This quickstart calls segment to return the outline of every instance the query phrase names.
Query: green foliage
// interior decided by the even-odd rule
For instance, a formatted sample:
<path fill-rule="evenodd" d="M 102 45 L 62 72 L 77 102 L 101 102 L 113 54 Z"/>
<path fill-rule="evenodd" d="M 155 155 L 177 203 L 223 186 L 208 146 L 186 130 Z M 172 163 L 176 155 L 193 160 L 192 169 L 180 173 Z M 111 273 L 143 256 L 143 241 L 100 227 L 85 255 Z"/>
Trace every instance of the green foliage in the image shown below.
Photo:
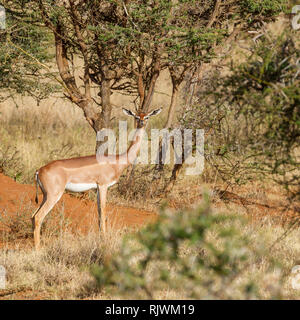
<path fill-rule="evenodd" d="M 163 0 L 153 1 L 136 0 L 127 2 L 125 9 L 123 1 L 115 1 L 112 9 L 106 10 L 110 18 L 103 14 L 103 7 L 92 1 L 88 6 L 88 13 L 91 17 L 88 24 L 88 29 L 94 33 L 98 40 L 97 47 L 101 52 L 102 59 L 111 70 L 117 70 L 122 66 L 122 74 L 121 84 L 116 82 L 113 88 L 137 95 L 137 74 L 141 74 L 147 91 L 153 75 L 171 65 L 183 68 L 188 66 L 192 63 L 196 64 L 201 60 L 208 61 L 212 56 L 211 48 L 213 43 L 223 38 L 226 32 L 219 29 L 211 29 L 205 28 L 205 20 L 199 19 L 199 15 L 204 17 L 209 13 L 199 8 L 199 1 L 181 1 L 175 2 Z M 92 53 L 93 65 L 99 69 L 99 57 Z M 98 13 L 95 13 L 95 6 L 99 7 Z M 214 1 L 209 1 L 206 9 Z M 126 85 L 122 83 L 126 78 Z"/>
<path fill-rule="evenodd" d="M 5 42 L 6 38 L 2 38 L 2 60 L 11 57 L 5 62 L 6 68 L 1 70 L 4 75 L 1 80 L 2 86 L 11 87 L 18 92 L 29 92 L 41 99 L 55 90 L 39 79 L 46 74 L 37 71 L 42 67 L 35 62 L 49 62 L 49 47 L 54 46 L 53 35 L 58 34 L 63 38 L 64 53 L 70 64 L 74 64 L 74 56 L 78 56 L 84 60 L 85 67 L 82 73 L 87 72 L 84 76 L 100 88 L 93 100 L 100 106 L 103 102 L 99 98 L 104 80 L 111 80 L 109 89 L 139 96 L 142 109 L 147 109 L 152 97 L 155 83 L 160 72 L 169 67 L 173 83 L 180 83 L 188 69 L 195 69 L 200 62 L 209 62 L 214 55 L 214 46 L 221 43 L 230 33 L 231 25 L 242 23 L 244 28 L 256 21 L 275 16 L 281 9 L 283 0 L 272 1 L 268 0 L 260 1 L 253 0 L 235 1 L 223 4 L 219 12 L 215 12 L 215 0 L 174 1 L 162 0 L 156 1 L 134 0 L 127 1 L 115 0 L 100 1 L 96 0 L 63 2 L 48 0 L 37 1 L 9 0 L 0 1 L 8 10 L 8 17 L 10 28 L 6 32 L 16 44 L 35 58 L 31 60 L 24 52 L 20 52 Z M 67 71 L 73 76 L 74 72 L 71 68 Z M 64 79 L 65 85 L 69 85 L 68 80 Z M 12 82 L 8 74 L 15 78 Z M 40 81 L 34 81 L 36 75 Z M 54 32 L 51 38 L 49 31 Z M 26 73 L 26 77 L 20 77 Z M 78 96 L 78 92 L 72 93 Z M 246 13 L 247 19 L 243 18 Z"/>
<path fill-rule="evenodd" d="M 54 78 L 50 74 L 49 70 L 41 66 L 53 60 L 54 56 L 49 48 L 53 39 L 48 32 L 37 23 L 37 16 L 35 11 L 25 12 L 25 3 L 15 3 L 8 9 L 8 1 L 1 1 L 0 4 L 7 8 L 6 17 L 6 30 L 0 30 L 0 90 L 2 91 L 1 98 L 4 99 L 12 97 L 16 94 L 27 95 L 33 96 L 38 102 L 43 99 L 47 98 L 50 94 L 59 89 L 59 86 L 50 83 L 49 78 Z"/>
<path fill-rule="evenodd" d="M 245 62 L 231 65 L 231 74 L 224 76 L 217 74 L 212 74 L 209 84 L 210 88 L 206 92 L 206 87 L 199 91 L 198 102 L 191 109 L 187 111 L 182 122 L 184 126 L 191 125 L 196 128 L 204 128 L 211 133 L 207 138 L 206 145 L 206 158 L 211 165 L 216 168 L 223 180 L 232 183 L 241 183 L 260 177 L 270 177 L 286 187 L 291 195 L 299 196 L 300 181 L 299 176 L 299 156 L 297 148 L 300 144 L 300 118 L 299 63 L 299 50 L 289 34 L 274 38 L 266 34 L 257 45 L 251 46 L 251 55 L 247 57 Z"/>
<path fill-rule="evenodd" d="M 206 199 L 202 206 L 194 210 L 169 213 L 163 210 L 157 222 L 146 227 L 135 235 L 125 238 L 119 253 L 110 261 L 106 264 L 92 267 L 92 272 L 99 286 L 109 290 L 114 294 L 129 298 L 155 298 L 161 292 L 165 290 L 172 291 L 180 291 L 182 298 L 220 299 L 241 298 L 259 298 L 260 290 L 250 277 L 245 282 L 238 279 L 244 272 L 248 272 L 253 263 L 264 257 L 267 268 L 263 271 L 267 274 L 275 265 L 272 259 L 268 259 L 265 248 L 259 248 L 251 244 L 251 239 L 247 234 L 239 231 L 243 229 L 244 221 L 238 216 L 217 214 L 212 211 L 206 195 Z M 263 293 L 270 297 L 278 297 L 278 291 L 267 290 Z"/>
<path fill-rule="evenodd" d="M 242 6 L 247 12 L 252 13 L 260 14 L 268 16 L 279 14 L 279 13 L 284 11 L 284 10 L 287 5 L 288 1 L 286 0 L 244 0 L 240 1 Z"/>

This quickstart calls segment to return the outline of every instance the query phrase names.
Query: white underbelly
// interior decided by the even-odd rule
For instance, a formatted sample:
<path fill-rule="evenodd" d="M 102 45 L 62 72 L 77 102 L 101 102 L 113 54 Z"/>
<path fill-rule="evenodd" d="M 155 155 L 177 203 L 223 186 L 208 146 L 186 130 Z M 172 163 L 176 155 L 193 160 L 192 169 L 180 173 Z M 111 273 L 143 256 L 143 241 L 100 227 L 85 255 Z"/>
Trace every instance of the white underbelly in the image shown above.
<path fill-rule="evenodd" d="M 115 184 L 116 182 L 117 181 L 112 181 L 111 183 L 106 186 L 109 187 Z"/>
<path fill-rule="evenodd" d="M 97 188 L 97 184 L 95 183 L 67 183 L 65 189 L 66 189 L 73 192 L 83 192 L 92 189 Z"/>
<path fill-rule="evenodd" d="M 73 192 L 83 192 L 91 189 L 95 189 L 97 188 L 97 184 L 95 183 L 67 183 L 65 187 L 65 189 L 66 189 Z M 116 183 L 116 181 L 114 181 L 110 183 L 105 186 L 108 187 L 108 188 Z"/>

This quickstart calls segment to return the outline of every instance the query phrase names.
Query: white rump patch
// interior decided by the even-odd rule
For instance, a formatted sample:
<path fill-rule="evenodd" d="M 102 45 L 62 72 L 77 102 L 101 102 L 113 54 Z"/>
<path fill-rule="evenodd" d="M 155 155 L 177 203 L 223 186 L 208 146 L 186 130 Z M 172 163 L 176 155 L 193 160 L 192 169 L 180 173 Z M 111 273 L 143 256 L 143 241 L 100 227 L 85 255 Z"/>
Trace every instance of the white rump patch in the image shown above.
<path fill-rule="evenodd" d="M 64 188 L 66 189 L 73 192 L 83 192 L 88 190 L 97 188 L 97 184 L 95 183 L 67 183 L 66 187 Z"/>

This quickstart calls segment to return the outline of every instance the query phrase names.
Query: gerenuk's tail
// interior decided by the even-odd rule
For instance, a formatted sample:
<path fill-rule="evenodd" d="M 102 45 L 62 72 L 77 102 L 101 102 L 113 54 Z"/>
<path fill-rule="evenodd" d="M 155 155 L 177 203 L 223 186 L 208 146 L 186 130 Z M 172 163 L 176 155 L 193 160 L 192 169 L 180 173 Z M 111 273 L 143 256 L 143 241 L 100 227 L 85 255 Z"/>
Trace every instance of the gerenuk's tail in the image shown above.
<path fill-rule="evenodd" d="M 38 205 L 38 170 L 35 174 L 36 186 L 36 194 L 35 201 Z"/>

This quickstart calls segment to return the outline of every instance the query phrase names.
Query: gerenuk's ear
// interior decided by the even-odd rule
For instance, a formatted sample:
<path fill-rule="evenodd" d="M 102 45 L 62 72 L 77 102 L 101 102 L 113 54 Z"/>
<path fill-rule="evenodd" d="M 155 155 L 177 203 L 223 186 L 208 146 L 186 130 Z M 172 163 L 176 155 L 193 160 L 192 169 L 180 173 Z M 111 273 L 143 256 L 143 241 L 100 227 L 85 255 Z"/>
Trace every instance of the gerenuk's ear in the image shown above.
<path fill-rule="evenodd" d="M 122 109 L 124 114 L 129 115 L 127 116 L 132 116 L 136 118 L 136 115 L 131 111 L 127 109 L 123 108 Z"/>
<path fill-rule="evenodd" d="M 154 110 L 145 116 L 145 120 L 146 119 L 152 116 L 159 114 L 162 110 L 162 108 Z"/>

